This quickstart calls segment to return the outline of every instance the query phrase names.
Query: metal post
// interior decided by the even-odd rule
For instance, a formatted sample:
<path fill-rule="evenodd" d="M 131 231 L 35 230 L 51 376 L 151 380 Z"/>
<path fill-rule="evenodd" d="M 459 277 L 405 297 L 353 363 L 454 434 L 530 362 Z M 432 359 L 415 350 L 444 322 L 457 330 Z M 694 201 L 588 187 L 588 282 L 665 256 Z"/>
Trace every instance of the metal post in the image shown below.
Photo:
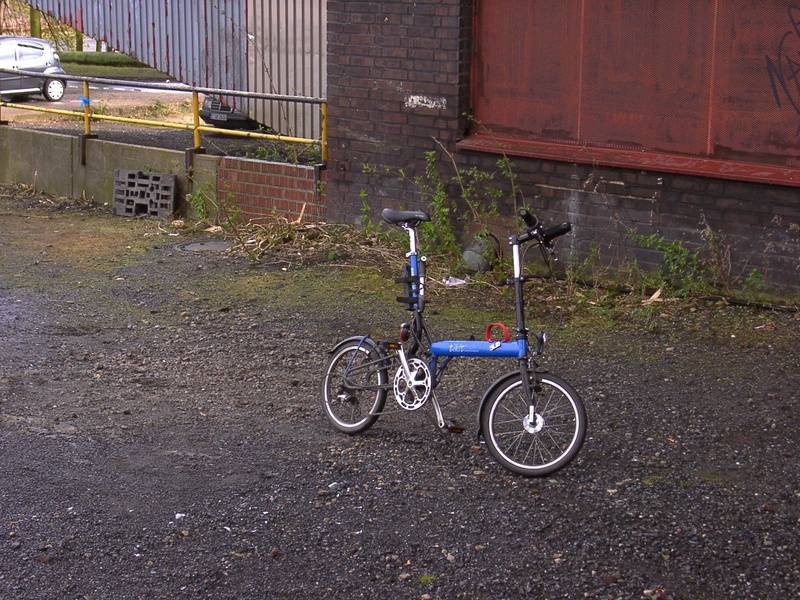
<path fill-rule="evenodd" d="M 326 101 L 320 105 L 321 117 L 321 158 L 323 162 L 327 162 L 328 158 L 328 124 L 327 120 L 328 114 L 328 105 Z"/>
<path fill-rule="evenodd" d="M 90 89 L 88 81 L 84 81 L 83 84 L 84 108 L 84 135 L 88 136 L 92 136 L 91 123 Z"/>
<path fill-rule="evenodd" d="M 31 37 L 37 38 L 41 38 L 41 14 L 37 9 L 30 7 L 30 27 Z"/>
<path fill-rule="evenodd" d="M 194 138 L 194 150 L 198 152 L 201 151 L 201 141 L 200 122 L 199 109 L 200 111 L 199 93 L 193 90 L 192 95 L 193 128 Z"/>

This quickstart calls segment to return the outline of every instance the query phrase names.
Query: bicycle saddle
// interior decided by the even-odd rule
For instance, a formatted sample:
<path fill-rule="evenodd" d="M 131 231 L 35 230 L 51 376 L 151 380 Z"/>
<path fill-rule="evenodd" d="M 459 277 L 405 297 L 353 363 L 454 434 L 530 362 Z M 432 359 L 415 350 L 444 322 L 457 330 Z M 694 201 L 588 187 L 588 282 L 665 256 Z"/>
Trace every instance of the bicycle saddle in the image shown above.
<path fill-rule="evenodd" d="M 402 224 L 406 224 L 413 226 L 420 222 L 430 221 L 430 216 L 426 213 L 422 211 L 404 211 L 386 208 L 382 211 L 381 215 L 384 221 L 395 225 Z"/>

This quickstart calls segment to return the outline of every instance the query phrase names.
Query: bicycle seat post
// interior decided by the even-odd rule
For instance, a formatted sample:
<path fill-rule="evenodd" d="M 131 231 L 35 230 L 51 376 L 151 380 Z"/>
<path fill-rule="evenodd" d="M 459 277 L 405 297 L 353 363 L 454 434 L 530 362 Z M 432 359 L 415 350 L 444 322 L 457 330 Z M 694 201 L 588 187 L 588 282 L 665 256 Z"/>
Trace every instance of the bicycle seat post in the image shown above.
<path fill-rule="evenodd" d="M 406 223 L 401 226 L 408 233 L 409 237 L 410 251 L 406 254 L 406 258 L 410 258 L 412 255 L 416 255 L 417 249 L 417 239 L 415 227 Z"/>

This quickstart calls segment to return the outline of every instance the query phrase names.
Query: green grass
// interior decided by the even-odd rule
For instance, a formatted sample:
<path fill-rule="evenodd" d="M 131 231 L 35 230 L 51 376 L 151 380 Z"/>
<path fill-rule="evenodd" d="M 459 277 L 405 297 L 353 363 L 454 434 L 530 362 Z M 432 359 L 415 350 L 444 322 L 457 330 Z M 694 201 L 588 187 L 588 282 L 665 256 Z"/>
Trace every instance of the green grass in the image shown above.
<path fill-rule="evenodd" d="M 58 52 L 62 63 L 108 66 L 127 67 L 146 67 L 146 65 L 129 56 L 123 54 L 107 52 Z"/>
<path fill-rule="evenodd" d="M 62 63 L 62 66 L 69 75 L 77 76 L 132 80 L 157 80 L 162 81 L 169 78 L 169 75 L 158 71 L 149 67 L 127 67 L 70 63 Z"/>

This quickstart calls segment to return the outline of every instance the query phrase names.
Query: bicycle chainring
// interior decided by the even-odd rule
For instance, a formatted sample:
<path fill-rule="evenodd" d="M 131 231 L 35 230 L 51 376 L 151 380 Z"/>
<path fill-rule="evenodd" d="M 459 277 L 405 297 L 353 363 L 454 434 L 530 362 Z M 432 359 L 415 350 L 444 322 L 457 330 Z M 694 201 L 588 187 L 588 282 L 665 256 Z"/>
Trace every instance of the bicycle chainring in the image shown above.
<path fill-rule="evenodd" d="M 418 358 L 411 358 L 407 360 L 411 381 L 407 381 L 402 366 L 398 368 L 394 380 L 394 394 L 396 400 L 403 410 L 413 411 L 422 407 L 431 395 L 432 385 L 431 373 L 425 362 Z"/>

